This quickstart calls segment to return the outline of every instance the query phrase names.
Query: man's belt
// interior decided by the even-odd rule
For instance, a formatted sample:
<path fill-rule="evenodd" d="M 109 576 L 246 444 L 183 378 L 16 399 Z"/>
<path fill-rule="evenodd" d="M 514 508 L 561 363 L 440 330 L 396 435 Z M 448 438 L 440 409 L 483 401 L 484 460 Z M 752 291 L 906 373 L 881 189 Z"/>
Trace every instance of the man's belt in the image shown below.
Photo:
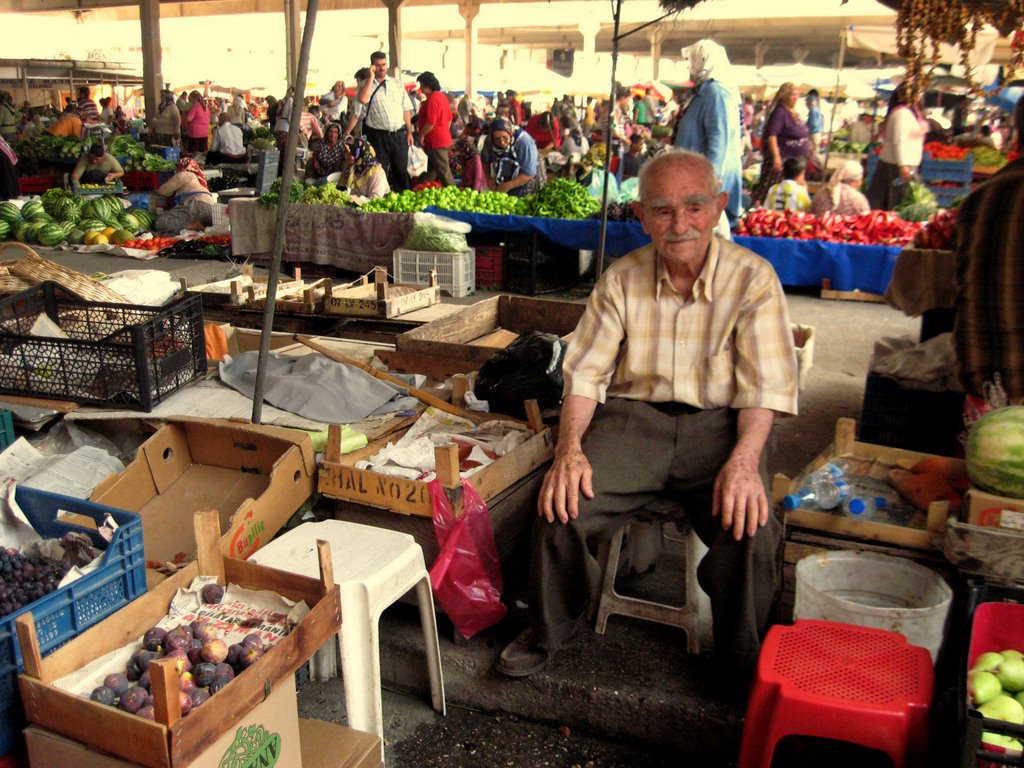
<path fill-rule="evenodd" d="M 403 126 L 393 130 L 389 129 L 379 129 L 372 126 L 364 126 L 364 128 L 375 131 L 385 133 L 396 133 L 403 132 L 407 129 Z"/>
<path fill-rule="evenodd" d="M 650 402 L 649 405 L 666 415 L 674 416 L 694 414 L 704 409 L 689 404 L 672 401 L 666 401 L 664 402 Z"/>

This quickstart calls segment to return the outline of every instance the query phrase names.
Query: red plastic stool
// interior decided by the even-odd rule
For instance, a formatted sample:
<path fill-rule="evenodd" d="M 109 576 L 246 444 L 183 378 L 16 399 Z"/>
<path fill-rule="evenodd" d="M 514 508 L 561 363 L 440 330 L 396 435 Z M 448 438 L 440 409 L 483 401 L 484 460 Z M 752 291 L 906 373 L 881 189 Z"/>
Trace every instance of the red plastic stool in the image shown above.
<path fill-rule="evenodd" d="M 927 765 L 929 708 L 933 692 L 933 668 L 928 650 L 908 644 L 902 635 L 887 631 L 825 621 L 799 620 L 792 626 L 776 625 L 770 629 L 763 644 L 747 711 L 738 768 L 769 768 L 776 745 L 784 736 L 796 735 L 822 737 L 855 743 L 882 751 L 891 758 L 895 767 Z"/>

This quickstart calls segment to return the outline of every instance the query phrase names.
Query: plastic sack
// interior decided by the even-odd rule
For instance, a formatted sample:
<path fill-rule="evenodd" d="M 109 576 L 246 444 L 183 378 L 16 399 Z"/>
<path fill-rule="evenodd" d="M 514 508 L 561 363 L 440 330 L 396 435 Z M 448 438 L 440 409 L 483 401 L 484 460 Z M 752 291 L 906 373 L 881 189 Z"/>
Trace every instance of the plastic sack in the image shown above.
<path fill-rule="evenodd" d="M 557 335 L 536 331 L 532 331 L 519 337 L 507 347 L 497 351 L 481 366 L 474 389 L 476 397 L 489 401 L 490 411 L 525 418 L 524 400 L 535 399 L 541 408 L 557 406 L 561 398 L 563 386 L 562 365 L 566 345 Z"/>
<path fill-rule="evenodd" d="M 470 224 L 446 217 L 424 212 L 415 212 L 414 217 L 414 224 L 404 244 L 404 249 L 447 253 L 468 251 L 469 247 L 465 236 L 473 229 Z"/>
<path fill-rule="evenodd" d="M 592 171 L 590 182 L 588 186 L 588 193 L 593 197 L 599 200 L 602 199 L 604 181 L 605 173 L 603 169 L 596 168 Z M 608 180 L 608 189 L 607 204 L 615 204 L 619 202 L 619 188 L 617 180 L 615 176 L 611 175 Z"/>
<path fill-rule="evenodd" d="M 435 598 L 458 632 L 467 639 L 505 618 L 508 609 L 501 601 L 503 586 L 501 570 L 487 506 L 467 479 L 462 480 L 464 513 L 456 519 L 449 500 L 438 479 L 429 482 L 435 532 L 440 551 L 429 572 Z"/>
<path fill-rule="evenodd" d="M 620 204 L 625 203 L 631 203 L 639 198 L 639 180 L 636 176 L 625 180 L 619 185 L 619 197 L 618 201 Z"/>
<path fill-rule="evenodd" d="M 426 172 L 428 163 L 428 159 L 424 150 L 415 145 L 411 145 L 408 149 L 407 171 L 410 177 L 416 177 Z"/>

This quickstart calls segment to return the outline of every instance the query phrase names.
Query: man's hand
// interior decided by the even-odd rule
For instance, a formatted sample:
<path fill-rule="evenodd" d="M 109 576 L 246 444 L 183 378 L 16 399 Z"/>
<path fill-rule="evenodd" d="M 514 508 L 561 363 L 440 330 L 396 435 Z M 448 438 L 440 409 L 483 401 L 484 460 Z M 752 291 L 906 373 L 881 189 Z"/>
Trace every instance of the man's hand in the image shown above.
<path fill-rule="evenodd" d="M 571 519 L 576 519 L 579 514 L 578 500 L 580 492 L 588 499 L 594 496 L 592 484 L 592 467 L 581 449 L 577 447 L 568 450 L 557 451 L 552 465 L 545 477 L 538 501 L 538 514 L 543 516 L 550 522 L 554 522 L 556 515 L 560 522 L 566 523 Z"/>
<path fill-rule="evenodd" d="M 408 146 L 412 146 L 414 143 L 414 135 L 412 131 L 408 129 L 406 136 Z"/>
<path fill-rule="evenodd" d="M 734 538 L 739 541 L 745 533 L 750 536 L 756 535 L 757 529 L 768 522 L 769 506 L 762 480 L 756 466 L 752 467 L 744 466 L 742 462 L 731 458 L 722 468 L 715 481 L 712 515 L 721 515 L 723 529 L 732 529 Z"/>

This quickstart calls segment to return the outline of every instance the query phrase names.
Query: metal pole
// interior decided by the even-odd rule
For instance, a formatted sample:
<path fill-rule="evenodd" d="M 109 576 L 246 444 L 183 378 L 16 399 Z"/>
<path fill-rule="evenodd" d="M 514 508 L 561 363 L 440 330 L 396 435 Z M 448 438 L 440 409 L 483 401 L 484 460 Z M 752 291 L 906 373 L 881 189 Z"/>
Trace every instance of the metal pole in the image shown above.
<path fill-rule="evenodd" d="M 289 195 L 294 169 L 297 138 L 305 96 L 304 92 L 315 23 L 319 0 L 308 0 L 300 53 L 294 80 L 295 92 L 284 154 L 281 160 L 284 164 L 282 171 L 275 237 L 269 275 L 253 398 L 252 423 L 261 424 L 263 396 L 273 323 L 276 292 L 283 250 Z"/>
<path fill-rule="evenodd" d="M 600 223 L 599 241 L 595 274 L 595 280 L 600 279 L 604 269 L 605 252 L 608 218 L 608 194 L 612 149 L 612 140 L 613 118 L 616 100 L 616 75 L 619 40 L 619 29 L 622 0 L 615 0 L 613 18 L 612 59 L 609 109 L 607 117 L 606 154 L 602 194 L 602 213 Z"/>
<path fill-rule="evenodd" d="M 840 39 L 840 46 L 837 63 L 837 69 L 836 86 L 832 95 L 832 106 L 828 136 L 828 141 L 822 167 L 822 181 L 827 183 L 827 176 L 828 162 L 831 151 L 832 138 L 836 112 L 838 101 L 838 92 L 840 85 L 840 74 L 844 65 L 845 53 L 847 38 L 847 30 L 842 29 Z"/>

